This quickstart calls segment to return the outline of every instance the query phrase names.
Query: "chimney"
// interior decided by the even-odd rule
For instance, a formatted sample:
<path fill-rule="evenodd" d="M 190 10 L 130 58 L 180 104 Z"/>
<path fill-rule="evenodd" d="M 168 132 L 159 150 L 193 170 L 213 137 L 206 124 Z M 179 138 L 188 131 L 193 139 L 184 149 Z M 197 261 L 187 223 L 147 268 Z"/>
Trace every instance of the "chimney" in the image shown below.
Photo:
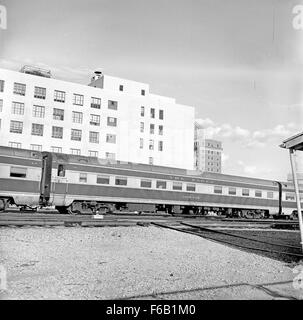
<path fill-rule="evenodd" d="M 104 80 L 104 75 L 102 69 L 97 69 L 94 73 L 93 77 L 91 79 L 91 83 L 88 85 L 90 86 L 98 88 L 103 88 Z"/>

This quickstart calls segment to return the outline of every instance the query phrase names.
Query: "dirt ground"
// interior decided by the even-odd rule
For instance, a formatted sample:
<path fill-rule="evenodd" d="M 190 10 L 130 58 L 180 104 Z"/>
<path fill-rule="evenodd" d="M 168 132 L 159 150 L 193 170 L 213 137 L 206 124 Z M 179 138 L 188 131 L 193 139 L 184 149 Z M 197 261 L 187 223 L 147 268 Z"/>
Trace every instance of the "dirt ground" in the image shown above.
<path fill-rule="evenodd" d="M 7 272 L 6 290 L 0 291 L 3 299 L 160 299 L 302 299 L 303 289 L 295 289 L 293 283 L 295 276 L 293 266 L 255 254 L 248 253 L 191 235 L 154 227 L 136 227 L 109 227 L 103 228 L 65 227 L 43 228 L 39 227 L 17 228 L 0 228 L 0 263 Z"/>

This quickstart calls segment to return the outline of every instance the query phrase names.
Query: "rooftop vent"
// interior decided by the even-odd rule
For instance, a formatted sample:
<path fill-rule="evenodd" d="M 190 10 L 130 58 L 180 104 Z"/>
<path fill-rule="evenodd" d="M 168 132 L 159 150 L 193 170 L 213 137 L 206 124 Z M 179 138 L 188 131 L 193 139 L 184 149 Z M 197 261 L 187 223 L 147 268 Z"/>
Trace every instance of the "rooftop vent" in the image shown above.
<path fill-rule="evenodd" d="M 49 78 L 53 77 L 51 75 L 51 71 L 46 69 L 38 68 L 40 67 L 26 65 L 21 68 L 20 72 L 23 73 L 39 76 Z"/>
<path fill-rule="evenodd" d="M 91 81 L 95 81 L 103 77 L 103 71 L 101 69 L 97 69 L 94 73 L 94 75 L 91 80 Z"/>

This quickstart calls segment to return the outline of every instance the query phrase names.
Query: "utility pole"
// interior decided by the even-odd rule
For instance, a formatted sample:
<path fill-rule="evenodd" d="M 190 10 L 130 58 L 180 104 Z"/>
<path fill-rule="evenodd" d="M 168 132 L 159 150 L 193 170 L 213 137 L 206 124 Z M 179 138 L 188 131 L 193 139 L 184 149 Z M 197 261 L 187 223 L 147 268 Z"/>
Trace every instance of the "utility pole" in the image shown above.
<path fill-rule="evenodd" d="M 303 223 L 301 207 L 301 201 L 300 197 L 299 186 L 297 176 L 297 170 L 295 160 L 295 153 L 298 151 L 303 151 L 303 132 L 301 133 L 289 138 L 283 142 L 280 146 L 281 147 L 289 150 L 291 167 L 292 169 L 292 173 L 295 190 L 296 198 L 297 210 L 298 214 L 300 231 L 301 239 L 302 253 L 303 251 Z"/>

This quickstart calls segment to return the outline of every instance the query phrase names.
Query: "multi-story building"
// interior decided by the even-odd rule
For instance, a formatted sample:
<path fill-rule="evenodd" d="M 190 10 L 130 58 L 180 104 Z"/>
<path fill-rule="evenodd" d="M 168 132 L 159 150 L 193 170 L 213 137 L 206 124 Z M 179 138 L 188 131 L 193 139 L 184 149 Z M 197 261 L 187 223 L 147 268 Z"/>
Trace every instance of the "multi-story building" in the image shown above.
<path fill-rule="evenodd" d="M 36 68 L 24 68 L 19 72 L 0 69 L 0 145 L 26 149 L 50 151 L 113 159 L 123 161 L 193 169 L 194 155 L 192 148 L 192 142 L 194 138 L 194 107 L 176 104 L 175 99 L 161 96 L 150 93 L 148 84 L 128 80 L 104 75 L 100 71 L 96 72 L 89 85 L 85 85 L 59 80 L 52 78 L 50 73 Z"/>
<path fill-rule="evenodd" d="M 299 184 L 303 186 L 303 173 L 301 172 L 297 172 L 297 179 Z M 293 178 L 292 173 L 288 173 L 287 176 L 287 181 L 289 182 L 293 182 Z"/>
<path fill-rule="evenodd" d="M 203 172 L 207 172 L 222 173 L 222 142 L 216 140 L 210 139 L 206 139 L 205 129 L 196 122 L 195 121 L 194 148 L 194 167 L 198 170 Z"/>

